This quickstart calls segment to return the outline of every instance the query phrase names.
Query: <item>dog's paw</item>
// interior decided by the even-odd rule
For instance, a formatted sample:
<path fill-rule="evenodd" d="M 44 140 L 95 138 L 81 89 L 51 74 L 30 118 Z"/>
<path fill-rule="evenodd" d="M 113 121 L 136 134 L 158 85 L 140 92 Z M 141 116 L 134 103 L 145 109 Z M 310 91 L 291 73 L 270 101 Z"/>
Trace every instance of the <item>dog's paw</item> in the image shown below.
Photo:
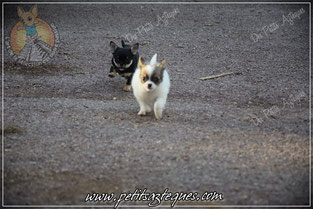
<path fill-rule="evenodd" d="M 146 112 L 144 110 L 140 110 L 138 113 L 139 116 L 145 116 L 146 114 Z"/>
<path fill-rule="evenodd" d="M 112 78 L 116 76 L 116 72 L 111 72 L 107 75 L 111 78 Z"/>
<path fill-rule="evenodd" d="M 131 85 L 125 85 L 123 88 L 123 90 L 127 92 L 131 91 Z"/>
<path fill-rule="evenodd" d="M 157 109 L 155 112 L 155 117 L 157 120 L 161 120 L 163 116 L 163 110 L 161 109 Z"/>
<path fill-rule="evenodd" d="M 156 116 L 158 115 L 155 115 L 156 120 L 161 120 L 162 119 L 162 115 L 158 116 L 160 115 Z"/>

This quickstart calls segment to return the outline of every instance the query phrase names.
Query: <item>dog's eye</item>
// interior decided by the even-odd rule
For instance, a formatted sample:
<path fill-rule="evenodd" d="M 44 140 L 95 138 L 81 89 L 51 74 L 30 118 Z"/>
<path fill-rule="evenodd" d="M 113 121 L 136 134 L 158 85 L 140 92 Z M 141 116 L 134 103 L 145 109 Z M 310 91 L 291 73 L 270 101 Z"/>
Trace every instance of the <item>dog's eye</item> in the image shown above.
<path fill-rule="evenodd" d="M 148 80 L 148 76 L 146 76 L 141 79 L 145 82 Z"/>
<path fill-rule="evenodd" d="M 154 76 L 151 80 L 155 83 L 157 83 L 159 80 L 159 78 L 155 77 Z"/>

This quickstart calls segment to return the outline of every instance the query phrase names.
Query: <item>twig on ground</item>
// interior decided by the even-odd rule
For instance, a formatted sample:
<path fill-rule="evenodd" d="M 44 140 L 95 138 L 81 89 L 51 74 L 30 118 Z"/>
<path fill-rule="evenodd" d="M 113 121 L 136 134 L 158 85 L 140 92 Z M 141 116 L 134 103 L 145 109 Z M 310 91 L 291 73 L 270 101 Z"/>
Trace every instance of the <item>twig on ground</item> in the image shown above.
<path fill-rule="evenodd" d="M 217 75 L 207 76 L 209 77 L 204 77 L 200 78 L 200 80 L 204 80 L 213 79 L 225 76 L 235 74 L 232 72 L 228 73 L 225 73 Z"/>

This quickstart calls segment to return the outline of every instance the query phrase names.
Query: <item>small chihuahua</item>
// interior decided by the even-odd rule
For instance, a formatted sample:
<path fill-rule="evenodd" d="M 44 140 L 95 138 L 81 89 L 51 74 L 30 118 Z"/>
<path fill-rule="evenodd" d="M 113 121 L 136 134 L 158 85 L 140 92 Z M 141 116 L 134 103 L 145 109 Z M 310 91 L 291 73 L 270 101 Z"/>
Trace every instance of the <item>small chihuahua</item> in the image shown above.
<path fill-rule="evenodd" d="M 123 77 L 127 80 L 126 84 L 123 89 L 125 91 L 131 91 L 131 83 L 132 77 L 136 69 L 138 63 L 139 55 L 138 51 L 139 45 L 138 43 L 131 45 L 126 45 L 122 39 L 122 48 L 118 47 L 112 40 L 110 43 L 111 52 L 113 53 L 112 64 L 109 75 L 111 78 L 115 77 L 117 73 Z"/>
<path fill-rule="evenodd" d="M 158 120 L 162 118 L 163 111 L 165 106 L 170 87 L 170 82 L 169 75 L 166 69 L 166 62 L 164 59 L 161 63 L 157 63 L 157 53 L 151 59 L 149 64 L 144 64 L 140 56 L 138 63 L 138 66 L 133 76 L 132 83 L 133 92 L 136 99 L 140 106 L 140 110 L 137 115 L 146 115 L 147 112 L 151 112 L 151 108 L 150 105 L 154 103 L 154 114 L 156 119 Z"/>
<path fill-rule="evenodd" d="M 25 29 L 26 31 L 26 36 L 28 41 L 32 39 L 33 38 L 38 38 L 38 34 L 36 29 L 36 25 L 37 26 L 41 24 L 40 22 L 35 22 L 37 21 L 36 18 L 38 14 L 38 10 L 37 5 L 33 5 L 30 10 L 31 11 L 25 12 L 22 7 L 17 7 L 17 12 L 19 17 L 23 23 L 24 26 L 19 28 L 18 29 L 18 30 Z"/>

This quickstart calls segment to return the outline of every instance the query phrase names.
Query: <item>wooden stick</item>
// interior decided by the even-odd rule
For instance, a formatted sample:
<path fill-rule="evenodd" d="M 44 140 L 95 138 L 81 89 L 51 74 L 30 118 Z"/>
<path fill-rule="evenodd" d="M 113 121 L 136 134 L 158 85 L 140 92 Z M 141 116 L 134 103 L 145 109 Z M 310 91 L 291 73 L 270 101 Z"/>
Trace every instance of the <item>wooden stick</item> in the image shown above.
<path fill-rule="evenodd" d="M 225 76 L 235 74 L 232 72 L 228 73 L 225 73 L 217 75 L 207 76 L 209 77 L 204 77 L 200 78 L 200 80 L 204 80 L 213 79 Z"/>

